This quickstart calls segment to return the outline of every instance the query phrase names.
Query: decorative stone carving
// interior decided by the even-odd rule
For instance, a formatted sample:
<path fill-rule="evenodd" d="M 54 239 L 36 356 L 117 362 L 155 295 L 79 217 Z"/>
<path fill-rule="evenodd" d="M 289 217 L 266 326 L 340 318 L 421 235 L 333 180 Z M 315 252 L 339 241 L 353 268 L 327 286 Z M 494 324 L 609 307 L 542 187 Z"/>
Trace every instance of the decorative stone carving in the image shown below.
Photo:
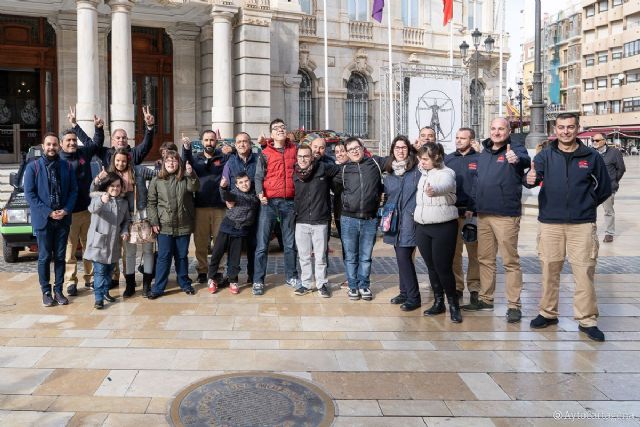
<path fill-rule="evenodd" d="M 368 56 L 364 49 L 360 48 L 356 53 L 355 58 L 355 67 L 356 71 L 362 72 L 366 72 L 368 67 Z"/>
<path fill-rule="evenodd" d="M 305 43 L 301 43 L 299 50 L 299 68 L 304 69 L 314 72 L 313 71 L 317 68 L 317 64 L 310 57 L 310 51 L 309 46 Z"/>

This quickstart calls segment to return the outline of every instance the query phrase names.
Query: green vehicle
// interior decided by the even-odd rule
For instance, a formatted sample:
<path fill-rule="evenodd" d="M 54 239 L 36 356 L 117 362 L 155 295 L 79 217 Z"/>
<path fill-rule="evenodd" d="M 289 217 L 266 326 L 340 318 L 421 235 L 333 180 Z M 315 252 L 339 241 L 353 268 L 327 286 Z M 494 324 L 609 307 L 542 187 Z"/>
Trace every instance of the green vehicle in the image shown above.
<path fill-rule="evenodd" d="M 27 248 L 33 251 L 37 251 L 37 243 L 32 229 L 29 206 L 24 196 L 23 181 L 23 176 L 27 163 L 41 156 L 42 152 L 40 145 L 31 148 L 20 166 L 18 171 L 10 174 L 9 184 L 14 188 L 9 199 L 1 211 L 2 222 L 0 226 L 0 234 L 2 234 L 3 246 L 3 256 L 6 263 L 14 263 L 18 261 L 19 252 Z"/>

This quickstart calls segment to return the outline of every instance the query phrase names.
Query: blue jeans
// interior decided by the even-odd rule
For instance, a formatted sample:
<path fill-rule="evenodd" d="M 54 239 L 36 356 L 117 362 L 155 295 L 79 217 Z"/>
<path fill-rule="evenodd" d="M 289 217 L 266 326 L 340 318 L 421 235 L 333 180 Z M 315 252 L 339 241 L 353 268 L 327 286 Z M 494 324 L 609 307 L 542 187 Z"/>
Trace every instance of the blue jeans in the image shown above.
<path fill-rule="evenodd" d="M 38 268 L 39 282 L 41 287 L 42 293 L 51 292 L 50 277 L 50 265 L 53 258 L 55 276 L 54 291 L 62 292 L 63 283 L 64 281 L 66 248 L 70 225 L 67 221 L 61 220 L 54 220 L 49 217 L 46 227 L 35 232 L 38 246 Z"/>
<path fill-rule="evenodd" d="M 280 224 L 282 232 L 284 248 L 284 259 L 286 280 L 294 279 L 298 279 L 297 262 L 297 249 L 295 243 L 295 213 L 293 200 L 288 200 L 281 198 L 268 199 L 268 205 L 261 205 L 258 219 L 257 234 L 257 244 L 255 256 L 255 268 L 252 282 L 264 284 L 267 266 L 268 256 L 268 249 L 271 235 L 277 220 L 280 219 Z"/>
<path fill-rule="evenodd" d="M 370 284 L 370 276 L 372 253 L 375 242 L 378 218 L 368 219 L 361 219 L 344 216 L 341 216 L 340 220 L 341 226 L 341 236 L 344 249 L 344 262 L 348 283 L 350 289 L 362 289 L 369 288 Z"/>
<path fill-rule="evenodd" d="M 96 302 L 102 302 L 105 294 L 108 292 L 114 268 L 114 264 L 105 264 L 94 261 L 93 263 L 94 279 L 94 294 Z"/>
<path fill-rule="evenodd" d="M 172 257 L 175 261 L 175 268 L 178 284 L 183 291 L 189 289 L 192 283 L 188 276 L 188 251 L 190 239 L 190 235 L 178 236 L 159 234 L 157 238 L 158 259 L 157 257 L 155 282 L 151 292 L 156 295 L 162 295 L 167 285 L 171 265 Z"/>

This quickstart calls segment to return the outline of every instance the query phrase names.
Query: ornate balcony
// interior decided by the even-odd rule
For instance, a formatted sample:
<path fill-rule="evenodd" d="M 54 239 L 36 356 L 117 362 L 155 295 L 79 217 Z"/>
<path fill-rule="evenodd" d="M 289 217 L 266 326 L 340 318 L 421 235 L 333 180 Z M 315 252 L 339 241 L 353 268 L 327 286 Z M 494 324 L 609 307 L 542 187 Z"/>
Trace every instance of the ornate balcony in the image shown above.
<path fill-rule="evenodd" d="M 349 21 L 349 38 L 356 40 L 373 40 L 373 23 L 365 21 Z"/>
<path fill-rule="evenodd" d="M 403 40 L 405 45 L 416 46 L 424 46 L 424 29 L 411 27 L 403 27 Z"/>
<path fill-rule="evenodd" d="M 300 23 L 300 36 L 316 36 L 317 32 L 317 20 L 316 16 L 310 15 L 304 15 Z"/>

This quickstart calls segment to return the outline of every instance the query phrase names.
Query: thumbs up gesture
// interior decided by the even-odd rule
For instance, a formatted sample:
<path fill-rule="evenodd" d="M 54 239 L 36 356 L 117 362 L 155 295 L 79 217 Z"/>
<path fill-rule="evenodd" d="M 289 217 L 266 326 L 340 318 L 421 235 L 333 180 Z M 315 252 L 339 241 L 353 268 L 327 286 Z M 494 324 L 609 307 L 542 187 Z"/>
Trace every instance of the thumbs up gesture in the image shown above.
<path fill-rule="evenodd" d="M 435 193 L 433 187 L 431 187 L 430 183 L 427 183 L 427 188 L 426 186 L 425 193 L 430 197 L 434 197 Z"/>
<path fill-rule="evenodd" d="M 536 181 L 536 174 L 534 161 L 532 159 L 530 169 L 526 177 L 526 181 L 528 185 L 535 185 Z"/>
<path fill-rule="evenodd" d="M 100 172 L 97 176 L 97 180 L 99 181 L 103 181 L 102 180 L 106 179 L 108 174 L 103 165 Z"/>
<path fill-rule="evenodd" d="M 191 176 L 193 171 L 191 164 L 187 160 L 185 167 L 185 169 L 186 175 Z"/>
<path fill-rule="evenodd" d="M 518 159 L 518 157 L 515 152 L 511 150 L 511 148 L 510 144 L 507 144 L 506 151 L 506 157 L 507 161 L 511 164 L 513 164 L 517 163 Z"/>

